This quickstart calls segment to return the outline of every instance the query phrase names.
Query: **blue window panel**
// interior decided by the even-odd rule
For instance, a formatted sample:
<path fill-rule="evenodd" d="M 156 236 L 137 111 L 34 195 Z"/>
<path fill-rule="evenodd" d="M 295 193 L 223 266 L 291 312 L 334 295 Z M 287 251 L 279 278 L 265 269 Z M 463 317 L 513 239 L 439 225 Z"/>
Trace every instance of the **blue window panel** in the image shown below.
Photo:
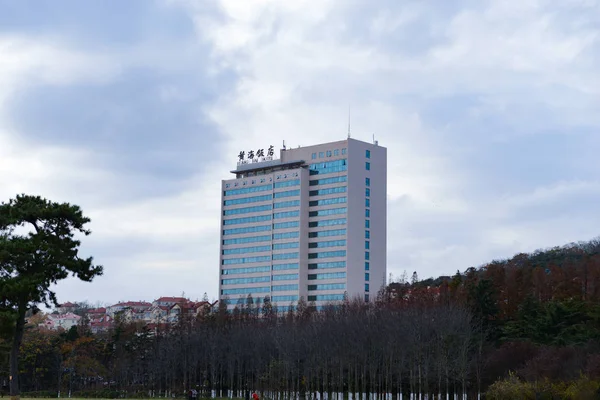
<path fill-rule="evenodd" d="M 333 156 L 332 155 L 332 151 L 331 150 L 327 150 L 326 152 L 326 156 L 329 157 Z"/>
<path fill-rule="evenodd" d="M 252 203 L 256 202 L 269 201 L 273 198 L 272 194 L 267 194 L 269 195 L 253 196 L 254 197 L 239 198 L 230 200 L 226 200 L 223 202 L 225 207 L 226 206 L 227 206 Z"/>
<path fill-rule="evenodd" d="M 223 230 L 223 235 L 231 235 L 242 234 L 269 231 L 271 230 L 271 225 L 262 225 L 260 226 L 255 226 L 240 228 L 236 228 Z"/>
<path fill-rule="evenodd" d="M 258 212 L 267 211 L 272 209 L 272 205 L 270 204 L 266 204 L 268 205 L 255 206 L 247 207 L 232 209 L 224 210 L 223 213 L 224 216 L 241 214 L 245 213 Z"/>
<path fill-rule="evenodd" d="M 272 302 L 291 302 L 298 301 L 299 298 L 298 295 L 283 295 L 279 296 L 273 296 L 271 299 Z"/>
<path fill-rule="evenodd" d="M 346 278 L 346 272 L 334 272 L 330 273 L 308 274 L 308 280 L 317 280 L 338 279 L 342 279 Z"/>
<path fill-rule="evenodd" d="M 346 148 L 342 148 L 342 155 L 348 154 L 347 153 L 347 149 Z"/>
<path fill-rule="evenodd" d="M 346 246 L 346 241 L 345 239 L 343 240 L 326 241 L 320 242 L 313 242 L 309 243 L 309 248 L 319 248 Z"/>
<path fill-rule="evenodd" d="M 365 269 L 367 272 L 370 268 L 370 263 L 367 261 L 365 261 Z"/>
<path fill-rule="evenodd" d="M 295 228 L 299 227 L 299 221 L 287 221 L 289 222 L 274 223 L 273 225 L 273 229 L 282 229 Z"/>
<path fill-rule="evenodd" d="M 271 220 L 271 215 L 269 214 L 270 215 L 265 215 L 249 217 L 236 218 L 232 219 L 228 219 L 223 221 L 223 225 L 229 225 L 240 224 L 253 223 L 267 221 Z"/>
<path fill-rule="evenodd" d="M 365 178 L 365 184 L 368 188 L 370 185 L 370 178 L 366 177 L 368 178 Z"/>
<path fill-rule="evenodd" d="M 298 217 L 299 215 L 299 211 L 297 210 L 293 211 L 279 212 L 273 214 L 273 218 L 275 219 L 288 218 Z"/>
<path fill-rule="evenodd" d="M 297 273 L 295 274 L 289 274 L 273 275 L 272 278 L 273 281 L 292 280 L 296 280 L 298 279 L 298 275 Z"/>
<path fill-rule="evenodd" d="M 335 257 L 345 257 L 346 255 L 346 251 L 344 250 L 340 250 L 342 251 L 333 251 L 317 253 L 309 253 L 308 256 L 309 259 L 330 258 Z"/>
<path fill-rule="evenodd" d="M 291 180 L 280 182 L 278 182 L 274 183 L 274 187 L 275 189 L 294 186 L 300 185 L 300 179 L 294 179 L 296 180 Z"/>
<path fill-rule="evenodd" d="M 370 249 L 370 243 L 369 241 L 365 241 L 365 249 L 368 249 L 366 250 Z"/>
<path fill-rule="evenodd" d="M 266 293 L 270 292 L 270 287 L 265 287 L 243 288 L 222 289 L 221 291 L 221 295 L 247 294 L 260 293 Z"/>
<path fill-rule="evenodd" d="M 334 152 L 334 156 L 339 156 L 339 149 L 335 149 Z"/>
<path fill-rule="evenodd" d="M 370 197 L 370 190 L 371 189 L 367 188 L 365 190 L 365 195 L 366 197 Z"/>
<path fill-rule="evenodd" d="M 324 152 L 319 152 L 319 158 L 324 158 Z"/>
<path fill-rule="evenodd" d="M 308 296 L 308 301 L 340 301 L 344 300 L 345 296 L 344 294 L 328 294 L 324 295 L 316 295 Z"/>
<path fill-rule="evenodd" d="M 369 281 L 370 275 L 369 273 L 365 273 L 365 281 Z"/>
<path fill-rule="evenodd" d="M 263 252 L 272 250 L 270 245 L 267 246 L 256 246 L 246 247 L 240 248 L 226 249 L 222 251 L 222 255 L 244 254 L 247 253 Z"/>
<path fill-rule="evenodd" d="M 310 180 L 309 182 L 309 186 L 325 185 L 338 183 L 347 182 L 347 175 L 342 175 L 344 176 L 341 176 L 326 178 L 315 180 Z"/>
<path fill-rule="evenodd" d="M 318 206 L 322 206 L 338 204 L 343 204 L 347 203 L 347 197 L 340 197 L 336 198 L 333 198 L 325 199 L 310 201 L 309 204 L 310 207 Z"/>
<path fill-rule="evenodd" d="M 240 258 L 226 259 L 222 260 L 222 265 L 242 264 L 246 263 L 265 262 L 271 261 L 271 257 L 269 256 L 257 256 L 253 257 L 248 257 Z"/>
<path fill-rule="evenodd" d="M 317 196 L 334 194 L 343 193 L 347 192 L 347 188 L 346 186 L 342 186 L 340 187 L 336 187 L 324 189 L 317 190 L 313 190 L 309 192 L 309 196 Z"/>
<path fill-rule="evenodd" d="M 277 209 L 281 208 L 296 207 L 300 206 L 300 200 L 289 200 L 291 201 L 287 201 L 275 203 L 273 208 Z"/>
<path fill-rule="evenodd" d="M 291 190 L 287 191 L 277 192 L 273 194 L 273 197 L 277 199 L 278 198 L 290 197 L 295 196 L 299 196 L 300 192 L 299 188 L 298 190 Z"/>
<path fill-rule="evenodd" d="M 298 284 L 289 284 L 287 285 L 273 285 L 272 287 L 272 291 L 297 291 L 298 289 Z"/>
<path fill-rule="evenodd" d="M 286 249 L 299 248 L 299 243 L 297 242 L 291 242 L 289 243 L 277 243 L 272 245 L 273 250 L 281 250 Z"/>
<path fill-rule="evenodd" d="M 271 239 L 271 235 L 265 235 L 261 236 L 258 236 L 239 238 L 230 239 L 226 239 L 222 241 L 223 245 L 231 245 L 238 244 L 253 243 L 266 241 L 270 241 Z"/>
<path fill-rule="evenodd" d="M 223 269 L 221 273 L 224 275 L 241 274 L 256 273 L 269 272 L 271 268 L 270 266 L 261 266 L 259 267 L 238 268 L 230 269 Z"/>
<path fill-rule="evenodd" d="M 263 185 L 244 188 L 237 189 L 227 190 L 224 192 L 224 196 L 230 196 L 243 194 L 259 192 L 263 191 L 272 190 L 272 184 L 266 184 L 268 185 Z"/>
<path fill-rule="evenodd" d="M 327 210 L 310 211 L 309 213 L 309 217 L 315 217 L 326 216 L 330 215 L 345 214 L 347 211 L 347 207 L 342 207 L 344 208 L 325 209 Z"/>
<path fill-rule="evenodd" d="M 317 157 L 316 158 L 317 154 L 316 153 L 312 153 L 311 155 L 311 159 L 316 159 Z"/>
<path fill-rule="evenodd" d="M 365 157 L 369 159 L 371 155 L 371 154 L 370 150 L 366 150 Z"/>
<path fill-rule="evenodd" d="M 365 260 L 369 260 L 370 258 L 370 253 L 367 251 L 365 251 Z"/>
<path fill-rule="evenodd" d="M 337 172 L 342 172 L 347 170 L 347 159 L 341 159 L 339 160 L 331 161 L 312 164 L 309 166 L 310 174 L 311 175 L 321 174 L 325 174 Z"/>
<path fill-rule="evenodd" d="M 264 276 L 262 277 L 242 278 L 222 279 L 221 281 L 222 285 L 228 285 L 247 284 L 263 282 L 269 282 L 270 280 L 270 276 Z"/>
<path fill-rule="evenodd" d="M 286 264 L 275 264 L 272 266 L 272 270 L 275 271 L 286 270 L 299 269 L 299 264 L 297 263 L 288 263 Z"/>
<path fill-rule="evenodd" d="M 366 162 L 365 164 L 365 168 L 366 170 L 370 170 L 370 162 Z"/>
<path fill-rule="evenodd" d="M 341 290 L 346 289 L 346 284 L 344 283 L 335 283 L 331 284 L 326 284 L 308 285 L 308 289 L 309 291 L 330 290 Z"/>
<path fill-rule="evenodd" d="M 348 222 L 346 218 L 341 218 L 339 219 L 333 219 L 327 220 L 313 221 L 309 222 L 309 227 L 323 227 L 340 225 L 344 225 Z"/>
<path fill-rule="evenodd" d="M 346 261 L 338 261 L 336 262 L 330 262 L 318 263 L 308 264 L 308 270 L 321 269 L 346 268 Z"/>
<path fill-rule="evenodd" d="M 365 220 L 365 228 L 369 229 L 370 227 L 370 220 L 366 219 L 368 220 Z"/>
<path fill-rule="evenodd" d="M 299 238 L 299 232 L 297 231 L 292 231 L 294 232 L 290 232 L 274 233 L 272 236 L 273 240 L 287 239 L 294 238 Z"/>
<path fill-rule="evenodd" d="M 365 230 L 365 238 L 368 239 L 370 238 L 370 232 L 369 230 Z"/>
<path fill-rule="evenodd" d="M 365 302 L 369 302 L 369 294 L 365 294 L 364 296 Z"/>
<path fill-rule="evenodd" d="M 273 254 L 272 256 L 272 260 L 278 260 L 297 259 L 299 255 L 299 253 L 298 252 L 295 252 L 291 253 L 287 253 Z"/>
<path fill-rule="evenodd" d="M 365 283 L 365 292 L 369 292 L 369 284 L 367 283 Z"/>
<path fill-rule="evenodd" d="M 365 200 L 365 207 L 370 207 L 370 200 L 371 199 L 367 198 Z"/>
<path fill-rule="evenodd" d="M 366 218 L 370 218 L 370 209 L 365 209 L 365 216 Z"/>
<path fill-rule="evenodd" d="M 325 237 L 336 236 L 346 235 L 347 231 L 346 229 L 336 229 L 334 230 L 330 230 L 314 232 L 309 232 L 308 237 L 311 238 Z"/>

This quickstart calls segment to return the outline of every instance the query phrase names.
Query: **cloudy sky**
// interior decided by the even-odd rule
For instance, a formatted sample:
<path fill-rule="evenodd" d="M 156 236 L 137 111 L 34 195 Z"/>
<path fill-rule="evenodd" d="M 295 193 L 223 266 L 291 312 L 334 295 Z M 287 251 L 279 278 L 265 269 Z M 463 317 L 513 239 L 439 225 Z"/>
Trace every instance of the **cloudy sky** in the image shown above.
<path fill-rule="evenodd" d="M 59 299 L 110 303 L 122 300 L 151 300 L 162 295 L 217 298 L 220 179 L 228 178 L 239 150 L 286 143 L 293 146 L 344 139 L 350 105 L 354 138 L 370 141 L 373 134 L 388 151 L 388 271 L 395 275 L 416 270 L 421 278 L 446 274 L 519 253 L 596 237 L 600 231 L 600 0 L 497 0 L 409 1 L 141 0 L 0 0 L 0 200 L 5 201 L 19 193 L 38 194 L 54 200 L 76 203 L 92 218 L 92 233 L 81 249 L 105 267 L 105 275 L 90 284 L 69 280 L 57 285 Z"/>

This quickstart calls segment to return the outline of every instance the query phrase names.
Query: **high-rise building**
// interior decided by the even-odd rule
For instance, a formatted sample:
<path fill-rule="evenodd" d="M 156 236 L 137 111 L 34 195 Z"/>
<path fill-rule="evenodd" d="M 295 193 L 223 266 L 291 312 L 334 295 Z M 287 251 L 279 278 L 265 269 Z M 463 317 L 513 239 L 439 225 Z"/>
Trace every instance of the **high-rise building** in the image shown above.
<path fill-rule="evenodd" d="M 240 153 L 237 168 L 231 171 L 236 177 L 222 181 L 222 201 L 219 298 L 229 298 L 229 308 L 246 301 L 248 294 L 264 303 L 265 296 L 282 311 L 302 298 L 319 306 L 357 297 L 365 301 L 373 300 L 386 280 L 386 234 L 387 150 L 376 142 L 372 144 L 349 138 L 347 140 L 290 149 L 282 148 L 279 159 L 274 158 L 273 147 Z"/>

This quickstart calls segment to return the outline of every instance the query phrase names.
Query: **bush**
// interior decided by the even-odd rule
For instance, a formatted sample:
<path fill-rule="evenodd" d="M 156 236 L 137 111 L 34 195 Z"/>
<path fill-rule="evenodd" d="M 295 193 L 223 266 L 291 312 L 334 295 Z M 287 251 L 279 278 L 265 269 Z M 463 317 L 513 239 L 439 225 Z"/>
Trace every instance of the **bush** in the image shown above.
<path fill-rule="evenodd" d="M 552 382 L 547 379 L 542 381 L 534 382 L 521 381 L 514 373 L 510 373 L 508 378 L 497 382 L 491 385 L 486 393 L 486 400 L 592 400 L 600 398 L 600 382 L 592 380 L 585 376 L 580 377 L 578 380 L 568 383 L 560 382 Z"/>
<path fill-rule="evenodd" d="M 571 383 L 564 391 L 563 399 L 567 400 L 592 400 L 600 398 L 600 382 L 591 380 L 585 376 L 581 376 L 578 380 Z"/>

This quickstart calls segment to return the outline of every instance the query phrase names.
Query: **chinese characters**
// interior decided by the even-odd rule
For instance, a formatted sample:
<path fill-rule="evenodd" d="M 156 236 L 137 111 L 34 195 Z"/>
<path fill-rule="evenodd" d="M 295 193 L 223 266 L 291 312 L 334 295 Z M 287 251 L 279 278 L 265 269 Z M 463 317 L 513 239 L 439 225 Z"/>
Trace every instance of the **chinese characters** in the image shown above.
<path fill-rule="evenodd" d="M 272 145 L 267 148 L 265 153 L 265 149 L 259 149 L 255 151 L 253 150 L 244 151 L 240 151 L 238 155 L 238 164 L 244 164 L 252 162 L 268 161 L 273 160 L 274 152 L 274 146 Z"/>

